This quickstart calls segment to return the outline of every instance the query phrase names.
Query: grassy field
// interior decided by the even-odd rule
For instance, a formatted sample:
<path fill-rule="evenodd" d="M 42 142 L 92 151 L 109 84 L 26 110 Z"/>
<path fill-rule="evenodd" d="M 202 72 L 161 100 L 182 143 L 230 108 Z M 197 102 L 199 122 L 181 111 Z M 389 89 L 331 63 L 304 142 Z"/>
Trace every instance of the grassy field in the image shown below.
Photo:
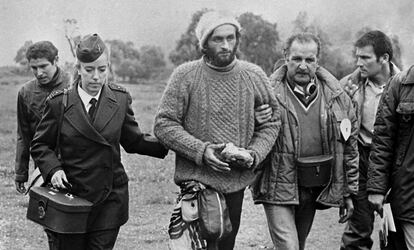
<path fill-rule="evenodd" d="M 160 160 L 138 155 L 130 155 L 123 153 L 123 162 L 130 179 L 130 220 L 121 229 L 115 249 L 151 249 L 156 250 L 168 249 L 167 245 L 168 239 L 167 228 L 178 189 L 173 182 L 174 153 L 170 152 L 166 159 Z M 41 227 L 26 219 L 25 215 L 28 201 L 28 197 L 17 194 L 14 188 L 14 160 L 16 136 L 16 94 L 24 79 L 0 79 L 0 194 L 0 250 L 47 249 L 47 241 Z M 262 207 L 253 205 L 250 192 L 246 190 L 241 226 L 235 249 L 247 250 L 260 249 L 273 249 Z M 344 226 L 337 223 L 338 217 L 338 209 L 331 209 L 318 212 L 310 235 L 307 244 L 307 249 L 339 249 L 341 234 Z M 143 131 L 148 132 L 152 130 L 153 118 L 163 90 L 163 85 L 146 86 L 142 85 L 124 85 L 132 94 L 135 115 L 140 124 Z M 377 242 L 377 235 L 376 230 L 374 237 Z M 378 249 L 376 242 L 373 249 Z"/>

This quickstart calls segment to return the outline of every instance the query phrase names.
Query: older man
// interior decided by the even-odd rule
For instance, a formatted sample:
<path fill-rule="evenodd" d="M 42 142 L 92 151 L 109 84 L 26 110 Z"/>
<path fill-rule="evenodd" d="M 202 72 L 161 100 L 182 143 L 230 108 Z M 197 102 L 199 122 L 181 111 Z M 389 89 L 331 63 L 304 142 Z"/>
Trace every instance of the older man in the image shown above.
<path fill-rule="evenodd" d="M 271 81 L 277 98 L 282 107 L 281 117 L 282 125 L 281 132 L 269 156 L 270 160 L 264 164 L 258 174 L 258 179 L 253 188 L 253 198 L 256 204 L 263 204 L 268 222 L 270 234 L 276 249 L 305 249 L 305 242 L 312 225 L 316 209 L 341 206 L 343 211 L 340 221 L 346 221 L 352 213 L 353 209 L 351 195 L 357 193 L 358 185 L 357 119 L 350 99 L 342 89 L 336 79 L 327 71 L 318 65 L 320 50 L 320 40 L 311 33 L 302 33 L 291 36 L 287 41 L 285 51 L 285 64 L 277 69 L 271 76 Z"/>
<path fill-rule="evenodd" d="M 194 180 L 223 193 L 227 204 L 233 229 L 231 234 L 217 242 L 207 242 L 209 249 L 215 249 L 217 243 L 218 249 L 228 250 L 233 249 L 236 235 L 239 229 L 244 191 L 247 186 L 252 183 L 254 175 L 253 170 L 266 156 L 273 145 L 278 134 L 280 123 L 278 119 L 278 105 L 270 90 L 268 80 L 264 72 L 258 66 L 244 61 L 238 60 L 235 56 L 240 40 L 240 25 L 235 19 L 223 13 L 209 12 L 202 16 L 196 29 L 196 33 L 200 48 L 204 55 L 201 59 L 181 65 L 173 72 L 162 98 L 155 121 L 154 132 L 160 141 L 176 152 L 175 181 L 177 185 L 187 181 Z M 221 160 L 220 153 L 226 143 L 231 142 L 242 151 L 247 151 L 253 160 L 252 162 L 230 162 Z M 266 103 L 275 109 L 274 117 L 260 126 L 255 126 L 254 115 L 254 108 Z"/>
<path fill-rule="evenodd" d="M 57 66 L 58 58 L 58 50 L 50 41 L 40 41 L 30 46 L 25 54 L 30 68 L 36 78 L 24 84 L 18 93 L 17 102 L 17 138 L 15 168 L 15 180 L 16 190 L 20 193 L 25 193 L 26 189 L 24 184 L 28 179 L 28 175 L 30 152 L 30 144 L 33 138 L 37 126 L 41 118 L 47 96 L 55 90 L 62 89 L 69 86 L 69 77 Z"/>

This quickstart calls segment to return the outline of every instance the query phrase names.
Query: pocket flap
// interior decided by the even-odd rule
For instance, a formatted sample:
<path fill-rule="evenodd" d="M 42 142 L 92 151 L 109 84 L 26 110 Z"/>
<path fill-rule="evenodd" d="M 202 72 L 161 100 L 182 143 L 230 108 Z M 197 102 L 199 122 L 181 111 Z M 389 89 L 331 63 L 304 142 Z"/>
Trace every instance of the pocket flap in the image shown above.
<path fill-rule="evenodd" d="M 397 107 L 396 112 L 400 114 L 405 114 L 407 115 L 414 114 L 414 102 L 400 102 Z"/>
<path fill-rule="evenodd" d="M 323 165 L 328 165 L 332 163 L 333 157 L 332 155 L 320 155 L 316 156 L 304 157 L 299 157 L 297 160 L 297 165 L 300 167 L 311 167 Z"/>
<path fill-rule="evenodd" d="M 184 194 L 182 197 L 182 200 L 187 201 L 188 201 L 192 200 L 197 199 L 197 193 L 186 193 L 188 194 Z"/>

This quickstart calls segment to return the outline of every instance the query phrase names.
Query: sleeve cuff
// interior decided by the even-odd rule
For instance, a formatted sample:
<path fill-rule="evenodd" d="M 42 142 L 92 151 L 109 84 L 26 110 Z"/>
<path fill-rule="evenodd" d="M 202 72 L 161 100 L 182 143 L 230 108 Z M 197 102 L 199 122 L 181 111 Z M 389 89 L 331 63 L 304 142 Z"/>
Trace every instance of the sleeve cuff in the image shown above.
<path fill-rule="evenodd" d="M 18 182 L 27 182 L 28 180 L 28 176 L 26 175 L 16 174 L 15 177 L 15 181 Z"/>
<path fill-rule="evenodd" d="M 204 153 L 207 147 L 207 146 L 211 144 L 210 142 L 206 142 L 204 143 L 203 144 L 201 150 L 200 149 L 198 153 L 197 153 L 195 161 L 198 166 L 202 166 L 203 164 Z"/>
<path fill-rule="evenodd" d="M 50 182 L 52 177 L 57 171 L 62 170 L 64 170 L 60 167 L 56 167 L 54 168 L 49 172 L 45 181 L 45 183 L 49 183 Z"/>

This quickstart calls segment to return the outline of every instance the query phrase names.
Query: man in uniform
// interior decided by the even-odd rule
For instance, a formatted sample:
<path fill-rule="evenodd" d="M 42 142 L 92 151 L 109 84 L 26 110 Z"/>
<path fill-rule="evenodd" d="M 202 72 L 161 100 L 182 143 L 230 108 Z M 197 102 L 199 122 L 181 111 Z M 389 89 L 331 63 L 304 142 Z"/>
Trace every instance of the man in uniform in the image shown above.
<path fill-rule="evenodd" d="M 56 188 L 64 188 L 69 187 L 70 192 L 90 201 L 94 204 L 87 221 L 87 232 L 82 234 L 63 234 L 46 230 L 49 240 L 50 249 L 113 249 L 120 228 L 128 219 L 128 205 L 129 201 L 128 186 L 128 178 L 121 162 L 120 145 L 129 153 L 137 153 L 162 158 L 166 155 L 167 151 L 155 138 L 141 132 L 131 107 L 131 97 L 125 88 L 108 82 L 109 66 L 109 52 L 101 38 L 95 34 L 87 36 L 80 41 L 76 51 L 78 62 L 76 66 L 78 71 L 73 87 L 65 93 L 61 91 L 53 92 L 46 102 L 44 114 L 39 124 L 32 143 L 32 156 L 40 170 L 44 179 Z M 61 160 L 57 157 L 55 150 L 59 127 L 60 127 L 60 150 Z"/>
<path fill-rule="evenodd" d="M 69 86 L 69 76 L 57 65 L 58 59 L 58 50 L 50 41 L 40 41 L 30 46 L 25 54 L 30 68 L 35 77 L 34 79 L 24 84 L 18 93 L 17 102 L 17 140 L 15 166 L 15 182 L 16 190 L 20 193 L 26 193 L 26 188 L 24 183 L 28 181 L 28 175 L 30 152 L 30 144 L 33 138 L 37 126 L 41 118 L 46 98 L 50 94 L 55 90 L 59 90 Z"/>
<path fill-rule="evenodd" d="M 244 61 L 238 60 L 235 56 L 240 40 L 240 25 L 234 18 L 226 14 L 212 11 L 204 14 L 197 25 L 196 32 L 200 48 L 204 55 L 201 59 L 180 65 L 173 73 L 165 90 L 155 119 L 154 132 L 160 141 L 176 152 L 175 181 L 177 185 L 193 180 L 199 182 L 224 194 L 229 213 L 232 226 L 232 231 L 230 235 L 219 240 L 207 242 L 208 249 L 230 250 L 234 248 L 235 240 L 239 228 L 245 187 L 252 183 L 254 175 L 253 171 L 269 152 L 278 134 L 280 123 L 278 116 L 278 105 L 270 89 L 268 79 L 262 69 L 255 65 Z M 253 161 L 245 162 L 232 162 L 221 160 L 220 154 L 225 144 L 232 142 L 241 152 L 248 152 Z M 268 104 L 274 109 L 274 117 L 260 126 L 255 126 L 254 117 L 254 108 L 263 104 Z"/>

